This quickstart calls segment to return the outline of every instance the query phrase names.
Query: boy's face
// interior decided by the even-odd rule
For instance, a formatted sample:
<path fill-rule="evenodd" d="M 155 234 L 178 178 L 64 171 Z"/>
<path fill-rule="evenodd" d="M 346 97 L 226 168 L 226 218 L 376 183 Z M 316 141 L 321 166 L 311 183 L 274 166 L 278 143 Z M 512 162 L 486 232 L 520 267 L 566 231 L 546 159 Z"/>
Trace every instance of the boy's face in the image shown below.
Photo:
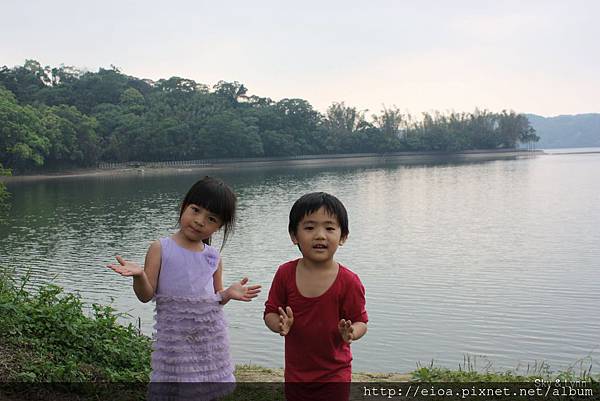
<path fill-rule="evenodd" d="M 290 233 L 291 238 L 293 243 L 299 245 L 303 257 L 314 262 L 322 263 L 332 260 L 337 248 L 347 239 L 341 237 L 341 229 L 337 218 L 333 215 L 329 214 L 326 208 L 322 207 L 314 212 L 305 216 L 299 223 L 295 233 Z"/>

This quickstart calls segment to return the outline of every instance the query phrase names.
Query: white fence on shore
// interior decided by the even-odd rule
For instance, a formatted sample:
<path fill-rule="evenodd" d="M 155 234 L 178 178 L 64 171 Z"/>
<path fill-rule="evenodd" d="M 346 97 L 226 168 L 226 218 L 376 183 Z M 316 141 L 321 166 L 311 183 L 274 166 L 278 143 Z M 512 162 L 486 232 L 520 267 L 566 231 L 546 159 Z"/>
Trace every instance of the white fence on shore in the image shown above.
<path fill-rule="evenodd" d="M 232 163 L 253 163 L 300 160 L 339 159 L 350 158 L 354 159 L 361 158 L 374 157 L 384 159 L 396 156 L 435 156 L 464 155 L 484 153 L 492 154 L 496 153 L 517 152 L 526 154 L 528 152 L 535 151 L 535 149 L 518 149 L 508 148 L 506 149 L 480 150 L 468 150 L 457 152 L 434 151 L 416 152 L 370 153 L 336 154 L 306 155 L 273 157 L 247 158 L 231 158 L 188 160 L 164 161 L 145 161 L 115 162 L 102 162 L 98 164 L 98 169 L 112 169 L 141 168 L 146 167 L 151 168 L 178 167 L 182 168 L 191 167 L 208 167 L 216 165 Z"/>
<path fill-rule="evenodd" d="M 102 162 L 98 164 L 98 169 L 114 169 L 137 168 L 147 167 L 151 168 L 156 167 L 156 168 L 165 167 L 189 167 L 193 166 L 200 167 L 207 167 L 214 164 L 206 160 L 184 160 L 179 161 L 173 161 L 151 162 L 146 162 L 134 161 L 121 163 L 113 162 Z"/>

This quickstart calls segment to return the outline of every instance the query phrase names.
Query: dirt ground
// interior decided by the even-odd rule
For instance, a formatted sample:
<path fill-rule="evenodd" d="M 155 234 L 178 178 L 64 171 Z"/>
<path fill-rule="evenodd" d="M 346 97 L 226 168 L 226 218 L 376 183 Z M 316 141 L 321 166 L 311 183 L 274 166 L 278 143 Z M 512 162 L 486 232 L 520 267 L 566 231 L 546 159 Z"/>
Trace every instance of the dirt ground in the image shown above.
<path fill-rule="evenodd" d="M 283 369 L 269 369 L 258 366 L 254 366 L 238 366 L 235 373 L 237 381 L 242 382 L 283 382 Z M 352 380 L 355 382 L 403 382 L 411 380 L 411 374 L 389 373 L 370 373 L 356 372 L 352 374 Z"/>

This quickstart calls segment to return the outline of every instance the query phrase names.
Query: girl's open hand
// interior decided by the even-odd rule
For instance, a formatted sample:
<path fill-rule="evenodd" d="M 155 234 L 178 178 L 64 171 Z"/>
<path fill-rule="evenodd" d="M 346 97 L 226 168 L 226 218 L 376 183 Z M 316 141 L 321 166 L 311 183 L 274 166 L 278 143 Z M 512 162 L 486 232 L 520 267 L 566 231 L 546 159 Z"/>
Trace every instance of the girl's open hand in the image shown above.
<path fill-rule="evenodd" d="M 352 343 L 354 339 L 354 329 L 350 320 L 341 319 L 338 324 L 338 329 L 343 340 L 345 342 L 348 344 Z"/>
<path fill-rule="evenodd" d="M 261 290 L 261 285 L 251 285 L 247 286 L 248 279 L 249 278 L 245 277 L 238 282 L 233 283 L 226 291 L 228 298 L 231 299 L 247 302 L 251 301 L 253 298 L 257 297 Z"/>
<path fill-rule="evenodd" d="M 136 263 L 127 261 L 124 260 L 121 256 L 117 255 L 116 258 L 119 264 L 110 264 L 106 266 L 123 276 L 138 276 L 144 274 L 144 269 Z"/>
<path fill-rule="evenodd" d="M 293 313 L 291 308 L 288 305 L 285 310 L 281 307 L 278 308 L 280 318 L 279 331 L 280 336 L 286 336 L 289 332 L 294 321 Z"/>

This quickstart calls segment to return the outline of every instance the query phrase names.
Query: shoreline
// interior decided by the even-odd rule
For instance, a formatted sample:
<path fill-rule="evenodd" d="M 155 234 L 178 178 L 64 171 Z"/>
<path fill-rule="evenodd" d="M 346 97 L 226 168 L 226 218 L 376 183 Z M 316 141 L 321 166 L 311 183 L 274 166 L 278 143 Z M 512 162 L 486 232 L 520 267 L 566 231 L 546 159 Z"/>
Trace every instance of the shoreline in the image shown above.
<path fill-rule="evenodd" d="M 239 169 L 255 169 L 289 167 L 316 167 L 331 166 L 336 167 L 378 165 L 391 163 L 406 164 L 421 164 L 451 162 L 469 162 L 511 159 L 522 157 L 534 157 L 545 153 L 540 150 L 503 149 L 497 150 L 471 150 L 459 152 L 406 152 L 383 154 L 355 154 L 311 155 L 292 157 L 257 158 L 235 159 L 216 159 L 201 161 L 195 165 L 191 162 L 174 162 L 181 164 L 168 165 L 169 162 L 159 163 L 148 162 L 138 166 L 125 166 L 113 168 L 84 168 L 51 172 L 41 172 L 34 174 L 0 176 L 0 183 L 23 182 L 56 179 L 88 177 L 127 177 L 139 175 L 153 175 L 187 173 L 197 171 L 227 171 Z"/>

